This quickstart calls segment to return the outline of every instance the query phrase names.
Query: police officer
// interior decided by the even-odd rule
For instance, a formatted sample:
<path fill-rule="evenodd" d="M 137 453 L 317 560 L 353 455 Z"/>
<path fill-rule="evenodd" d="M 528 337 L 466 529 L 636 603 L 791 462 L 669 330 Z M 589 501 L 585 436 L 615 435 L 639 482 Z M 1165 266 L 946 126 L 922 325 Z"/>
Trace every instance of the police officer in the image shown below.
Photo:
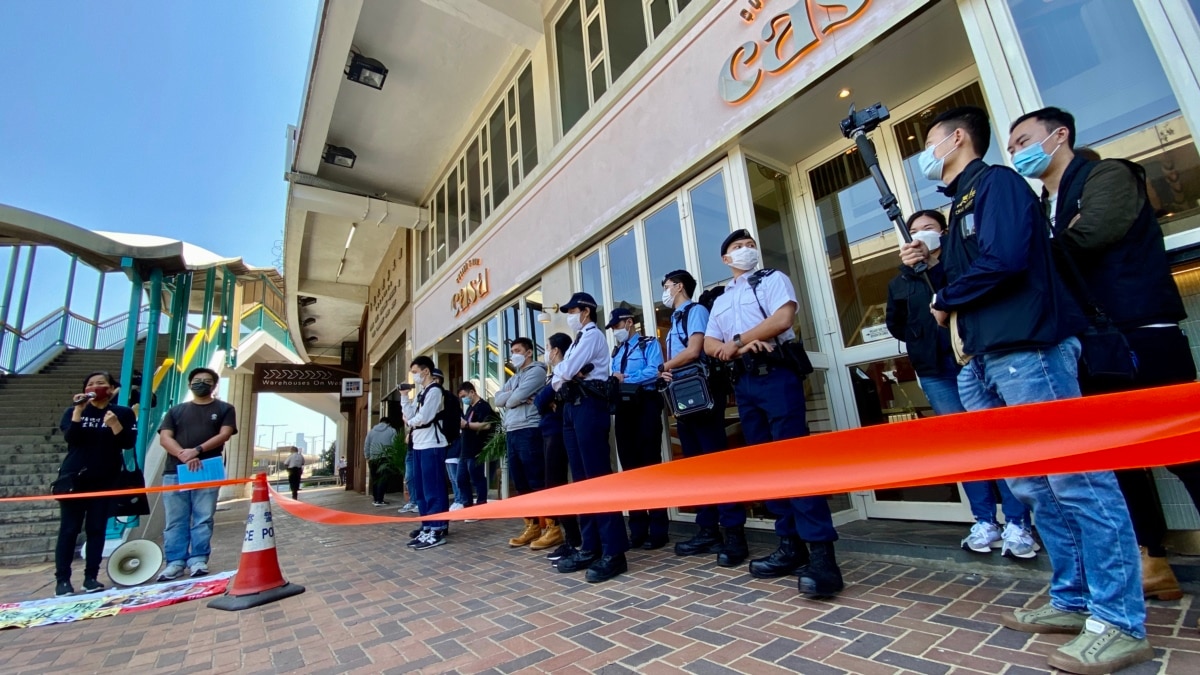
<path fill-rule="evenodd" d="M 564 393 L 563 436 L 572 475 L 577 481 L 612 474 L 608 437 L 610 422 L 606 382 L 610 374 L 609 349 L 604 333 L 596 324 L 597 304 L 590 294 L 580 292 L 575 294 L 560 310 L 567 313 L 568 324 L 577 336 L 562 361 L 554 367 L 551 380 L 553 388 Z M 582 543 L 580 550 L 555 562 L 559 572 L 572 572 L 587 569 L 587 582 L 603 582 L 628 570 L 625 553 L 630 547 L 621 513 L 584 514 L 579 517 Z"/>
<path fill-rule="evenodd" d="M 794 359 L 786 358 L 796 337 L 792 327 L 797 305 L 793 284 L 784 273 L 771 269 L 755 272 L 760 260 L 756 242 L 744 228 L 731 233 L 721 245 L 722 259 L 733 271 L 733 279 L 714 303 L 705 335 L 705 352 L 710 356 L 733 364 L 734 388 L 745 442 L 757 444 L 800 437 L 808 435 L 803 383 Z M 767 501 L 766 506 L 776 517 L 775 529 L 781 541 L 777 550 L 767 557 L 750 561 L 749 572 L 757 578 L 783 577 L 802 567 L 799 590 L 810 599 L 832 596 L 845 587 L 835 559 L 833 543 L 837 538 L 826 498 L 817 496 Z"/>
<path fill-rule="evenodd" d="M 615 434 L 618 455 L 623 471 L 657 464 L 662 461 L 661 443 L 662 433 L 662 399 L 656 390 L 656 382 L 664 360 L 660 344 L 655 338 L 637 334 L 634 327 L 634 315 L 629 308 L 615 308 L 611 313 L 606 328 L 612 329 L 616 344 L 611 357 L 612 376 L 620 383 L 620 398 L 615 411 Z M 666 509 L 628 511 L 631 547 L 652 550 L 665 546 L 668 540 L 669 517 Z"/>
<path fill-rule="evenodd" d="M 674 370 L 698 363 L 704 356 L 704 334 L 709 321 L 709 309 L 692 299 L 698 282 L 687 270 L 677 270 L 667 274 L 662 281 L 662 304 L 672 310 L 670 331 L 666 337 L 668 361 L 664 365 L 663 380 L 671 381 Z M 675 544 L 675 555 L 686 556 L 716 553 L 718 565 L 729 568 L 739 565 L 749 556 L 744 530 L 746 511 L 743 504 L 700 505 L 696 515 L 697 533 L 689 540 Z M 684 457 L 691 457 L 727 449 L 724 414 L 728 389 L 711 378 L 710 390 L 715 406 L 710 410 L 676 416 L 677 432 Z M 719 526 L 726 528 L 723 545 Z"/>

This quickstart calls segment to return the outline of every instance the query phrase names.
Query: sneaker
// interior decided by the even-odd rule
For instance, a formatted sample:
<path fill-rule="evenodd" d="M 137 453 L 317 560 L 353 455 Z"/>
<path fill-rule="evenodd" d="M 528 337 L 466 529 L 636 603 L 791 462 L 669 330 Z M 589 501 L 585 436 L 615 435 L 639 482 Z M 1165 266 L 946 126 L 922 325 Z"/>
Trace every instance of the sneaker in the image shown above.
<path fill-rule="evenodd" d="M 377 502 L 373 502 L 373 506 L 377 508 L 389 505 L 389 503 L 385 501 L 375 501 Z"/>
<path fill-rule="evenodd" d="M 546 556 L 546 559 L 552 562 L 552 563 L 566 557 L 570 556 L 575 552 L 575 548 L 569 544 L 565 543 L 556 548 Z"/>
<path fill-rule="evenodd" d="M 180 562 L 170 562 L 167 566 L 160 574 L 157 579 L 158 582 L 171 581 L 177 579 L 182 576 L 184 569 L 184 564 Z"/>
<path fill-rule="evenodd" d="M 994 523 L 980 521 L 975 523 L 970 530 L 969 534 L 961 541 L 961 546 L 964 550 L 984 554 L 991 553 L 993 543 L 1001 541 L 1002 537 L 999 526 Z"/>
<path fill-rule="evenodd" d="M 1069 612 L 1057 609 L 1048 603 L 1042 607 L 1031 610 L 1015 610 L 1011 613 L 1001 614 L 1001 623 L 1006 627 L 1017 631 L 1029 633 L 1053 633 L 1077 635 L 1083 629 L 1088 616 L 1085 612 Z"/>
<path fill-rule="evenodd" d="M 1027 528 L 1011 523 L 1007 523 L 1001 535 L 1002 541 L 1002 556 L 1023 559 L 1033 559 L 1040 547 L 1034 540 L 1031 531 Z"/>
<path fill-rule="evenodd" d="M 84 592 L 89 593 L 99 592 L 105 590 L 105 586 L 97 581 L 96 577 L 86 577 L 82 585 Z"/>
<path fill-rule="evenodd" d="M 55 596 L 58 597 L 69 596 L 74 594 L 75 590 L 69 581 L 59 581 L 56 585 Z"/>
<path fill-rule="evenodd" d="M 461 510 L 466 507 L 462 503 L 454 502 L 447 511 L 454 511 Z"/>
<path fill-rule="evenodd" d="M 1083 675 L 1100 675 L 1113 672 L 1154 658 L 1154 650 L 1145 638 L 1137 639 L 1099 619 L 1089 617 L 1085 623 L 1084 630 L 1073 640 L 1059 648 L 1048 657 L 1048 665 L 1063 671 Z"/>
<path fill-rule="evenodd" d="M 461 522 L 468 523 L 475 523 L 479 522 L 479 519 L 465 519 Z"/>
<path fill-rule="evenodd" d="M 424 550 L 438 546 L 446 543 L 446 530 L 429 530 L 424 533 L 419 542 L 414 548 L 414 550 Z"/>
<path fill-rule="evenodd" d="M 412 502 L 409 502 L 404 505 L 398 510 L 400 513 L 404 513 L 409 512 L 415 513 L 419 510 L 416 504 Z"/>
<path fill-rule="evenodd" d="M 198 561 L 188 566 L 189 577 L 195 578 L 206 575 L 209 571 L 206 561 Z"/>

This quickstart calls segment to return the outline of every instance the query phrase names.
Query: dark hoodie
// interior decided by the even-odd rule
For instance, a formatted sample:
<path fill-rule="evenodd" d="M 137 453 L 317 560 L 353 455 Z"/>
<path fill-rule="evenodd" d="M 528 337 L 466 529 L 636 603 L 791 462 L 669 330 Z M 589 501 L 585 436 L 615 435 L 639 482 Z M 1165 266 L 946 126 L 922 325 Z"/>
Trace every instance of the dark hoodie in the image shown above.
<path fill-rule="evenodd" d="M 117 477 L 122 467 L 123 451 L 135 447 L 137 436 L 137 420 L 130 408 L 110 404 L 102 409 L 90 404 L 83 409 L 79 423 L 72 420 L 73 407 L 66 408 L 60 424 L 68 447 L 67 454 L 59 470 L 59 477 L 81 471 L 74 481 L 80 491 L 98 491 L 114 489 Z M 120 433 L 114 434 L 103 422 L 104 415 L 110 410 L 116 415 L 123 428 Z"/>

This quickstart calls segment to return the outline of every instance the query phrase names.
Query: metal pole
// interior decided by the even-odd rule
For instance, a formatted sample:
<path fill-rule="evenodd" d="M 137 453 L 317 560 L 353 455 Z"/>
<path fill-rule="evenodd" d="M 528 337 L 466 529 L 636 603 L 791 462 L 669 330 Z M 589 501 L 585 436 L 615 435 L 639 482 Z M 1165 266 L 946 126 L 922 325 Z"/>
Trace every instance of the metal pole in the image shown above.
<path fill-rule="evenodd" d="M 216 273 L 216 268 L 209 268 L 206 272 L 205 280 L 202 330 L 209 331 L 213 318 L 212 305 L 214 297 Z M 211 358 L 216 342 L 211 335 L 206 334 L 207 340 L 200 348 L 204 356 L 204 361 L 206 365 Z"/>
<path fill-rule="evenodd" d="M 134 357 L 140 320 L 140 311 L 143 289 L 143 279 L 131 258 L 123 258 L 121 264 L 131 279 L 131 286 L 129 308 L 127 318 L 126 336 L 122 354 L 121 376 L 131 375 L 134 365 Z M 129 387 L 124 387 L 120 391 L 118 404 L 126 407 L 130 406 L 129 398 L 130 394 Z"/>
<path fill-rule="evenodd" d="M 19 261 L 20 250 L 20 246 L 12 246 L 11 251 L 10 258 L 3 296 L 0 299 L 0 352 L 3 348 L 4 342 L 7 338 L 7 323 L 9 311 L 11 304 L 11 296 L 15 279 L 17 265 Z"/>
<path fill-rule="evenodd" d="M 150 305 L 145 349 L 143 357 L 143 377 L 151 377 L 150 386 L 143 386 L 140 391 L 140 400 L 137 444 L 135 450 L 139 464 L 144 465 L 147 438 L 150 432 L 147 424 L 150 414 L 152 388 L 152 377 L 156 359 L 161 309 L 161 295 L 163 276 L 162 268 L 154 268 L 151 273 Z"/>
<path fill-rule="evenodd" d="M 100 318 L 100 314 L 102 310 L 102 301 L 107 274 L 103 270 L 99 270 L 99 279 L 97 292 L 93 310 L 92 319 L 93 324 L 88 349 L 95 349 L 98 337 Z"/>
<path fill-rule="evenodd" d="M 37 246 L 31 246 L 26 259 L 23 277 L 24 278 L 22 290 L 18 299 L 17 314 L 14 328 L 18 333 L 22 330 L 33 267 Z M 8 370 L 13 371 L 16 365 L 20 343 L 18 339 L 14 344 L 9 356 Z"/>
<path fill-rule="evenodd" d="M 60 331 L 58 341 L 60 345 L 65 343 L 69 324 L 71 317 L 71 303 L 78 259 L 74 254 L 70 256 L 71 261 L 69 269 L 67 284 L 64 301 L 65 314 Z"/>

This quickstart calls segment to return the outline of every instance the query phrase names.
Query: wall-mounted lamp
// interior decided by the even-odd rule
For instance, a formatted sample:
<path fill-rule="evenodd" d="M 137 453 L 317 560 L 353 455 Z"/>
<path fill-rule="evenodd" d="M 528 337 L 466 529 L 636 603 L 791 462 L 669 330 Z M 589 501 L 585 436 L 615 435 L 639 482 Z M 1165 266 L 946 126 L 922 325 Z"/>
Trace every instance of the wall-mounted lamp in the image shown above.
<path fill-rule="evenodd" d="M 555 303 L 552 307 L 546 308 L 549 311 L 545 311 L 538 314 L 537 319 L 538 323 L 549 324 L 553 320 L 551 315 L 559 311 L 559 305 Z"/>
<path fill-rule="evenodd" d="M 359 83 L 378 90 L 382 89 L 389 70 L 378 60 L 364 56 L 358 53 L 352 53 L 350 63 L 345 72 L 346 77 L 351 81 Z"/>
<path fill-rule="evenodd" d="M 307 317 L 302 321 L 302 325 L 305 327 L 311 326 L 317 322 L 317 319 L 314 317 Z"/>
<path fill-rule="evenodd" d="M 298 296 L 298 304 L 302 307 L 307 307 L 312 305 L 316 303 L 317 299 L 313 297 L 307 296 Z"/>
<path fill-rule="evenodd" d="M 348 148 L 326 144 L 322 158 L 324 162 L 343 168 L 352 169 L 356 160 L 356 154 Z"/>
<path fill-rule="evenodd" d="M 305 342 L 309 344 L 314 344 L 319 340 L 318 336 L 314 335 L 310 335 L 305 338 Z"/>

